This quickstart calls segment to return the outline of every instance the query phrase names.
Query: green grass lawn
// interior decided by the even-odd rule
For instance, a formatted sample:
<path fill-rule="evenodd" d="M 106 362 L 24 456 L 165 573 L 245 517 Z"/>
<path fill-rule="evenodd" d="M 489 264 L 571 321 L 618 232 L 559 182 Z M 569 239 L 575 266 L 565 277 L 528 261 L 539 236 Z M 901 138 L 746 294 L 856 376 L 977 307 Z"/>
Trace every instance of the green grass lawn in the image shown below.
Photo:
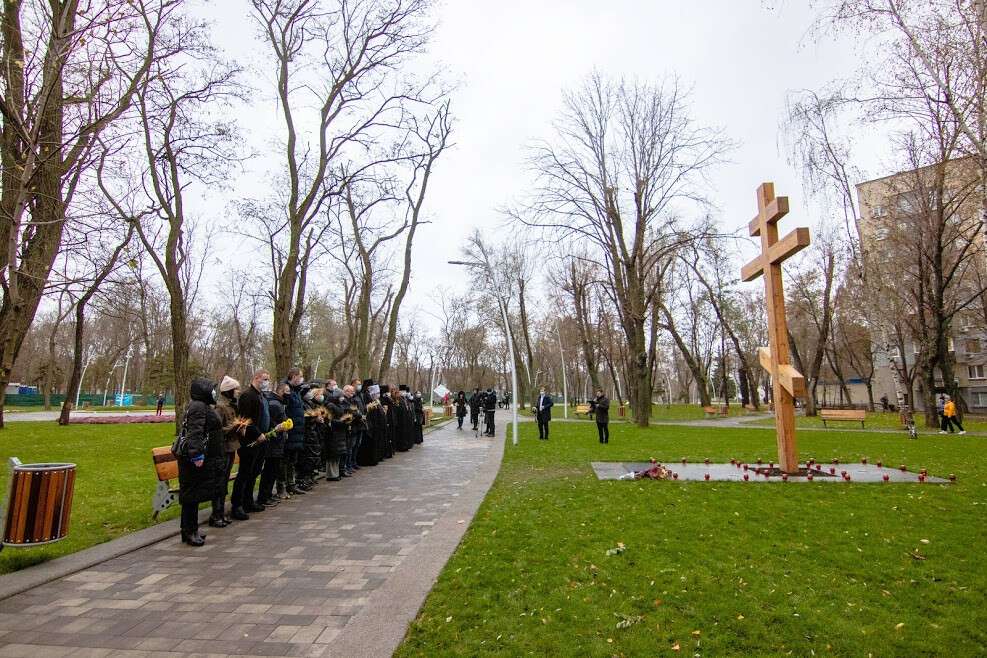
<path fill-rule="evenodd" d="M 485 655 L 519 656 L 784 655 L 983 655 L 987 650 L 987 439 L 933 436 L 912 442 L 895 433 L 806 432 L 799 437 L 802 458 L 878 461 L 929 468 L 934 475 L 957 474 L 956 485 L 778 484 L 597 481 L 588 462 L 604 460 L 769 459 L 776 456 L 774 433 L 758 429 L 614 426 L 610 445 L 598 445 L 593 431 L 579 424 L 555 425 L 551 442 L 534 441 L 535 426 L 523 425 L 520 447 L 508 445 L 499 476 L 396 655 L 402 656 Z M 620 542 L 627 550 L 607 556 Z"/>
<path fill-rule="evenodd" d="M 895 413 L 873 412 L 866 412 L 865 429 L 886 429 L 896 431 L 903 431 L 899 414 Z M 987 418 L 967 415 L 963 420 L 964 429 L 971 432 L 987 432 Z M 796 427 L 824 428 L 822 421 L 819 416 L 809 417 L 798 415 L 796 419 Z M 919 413 L 914 416 L 918 432 L 926 434 L 938 434 L 938 428 L 934 429 L 924 427 L 924 414 Z M 830 428 L 843 428 L 860 429 L 860 422 L 839 422 L 835 423 L 828 421 Z M 751 425 L 766 426 L 774 426 L 773 416 L 750 421 Z"/>
<path fill-rule="evenodd" d="M 174 424 L 88 425 L 57 426 L 54 422 L 11 422 L 0 433 L 0 485 L 5 507 L 10 470 L 7 464 L 10 457 L 15 456 L 25 463 L 53 461 L 76 463 L 78 468 L 72 514 L 68 537 L 60 542 L 34 548 L 5 548 L 0 555 L 0 573 L 6 573 L 73 552 L 152 525 L 151 497 L 157 483 L 150 457 L 151 448 L 171 444 Z M 174 506 L 159 515 L 159 522 L 178 516 L 178 507 Z"/>
<path fill-rule="evenodd" d="M 701 420 L 705 418 L 705 414 L 701 405 L 695 404 L 677 404 L 670 405 L 653 404 L 651 420 L 656 421 Z M 748 415 L 739 403 L 734 403 L 729 406 L 729 416 L 734 417 Z M 576 415 L 575 410 L 577 405 L 569 404 L 569 420 L 593 420 L 585 415 Z M 563 407 L 562 403 L 557 403 L 552 410 L 553 419 L 563 419 Z M 610 414 L 612 423 L 621 420 L 616 406 L 613 405 Z M 533 412 L 530 407 L 519 412 L 523 415 L 534 416 Z M 630 410 L 628 406 L 626 419 L 630 421 Z M 499 410 L 499 413 L 509 413 Z"/>

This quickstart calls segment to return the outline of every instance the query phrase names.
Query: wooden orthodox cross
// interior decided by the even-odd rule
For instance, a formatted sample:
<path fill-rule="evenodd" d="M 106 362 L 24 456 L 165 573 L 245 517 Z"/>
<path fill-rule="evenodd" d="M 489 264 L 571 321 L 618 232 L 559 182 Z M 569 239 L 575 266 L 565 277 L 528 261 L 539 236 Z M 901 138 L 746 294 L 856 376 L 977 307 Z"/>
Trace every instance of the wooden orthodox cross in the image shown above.
<path fill-rule="evenodd" d="M 781 263 L 810 244 L 809 228 L 798 227 L 779 241 L 777 222 L 788 213 L 788 197 L 775 197 L 773 183 L 765 182 L 757 190 L 758 215 L 749 223 L 750 235 L 761 237 L 761 254 L 741 269 L 742 281 L 749 282 L 764 274 L 765 291 L 770 347 L 759 347 L 760 364 L 771 374 L 772 382 L 780 470 L 795 474 L 798 470 L 798 457 L 795 433 L 794 397 L 806 397 L 804 377 L 790 365 L 788 334 L 786 320 Z"/>

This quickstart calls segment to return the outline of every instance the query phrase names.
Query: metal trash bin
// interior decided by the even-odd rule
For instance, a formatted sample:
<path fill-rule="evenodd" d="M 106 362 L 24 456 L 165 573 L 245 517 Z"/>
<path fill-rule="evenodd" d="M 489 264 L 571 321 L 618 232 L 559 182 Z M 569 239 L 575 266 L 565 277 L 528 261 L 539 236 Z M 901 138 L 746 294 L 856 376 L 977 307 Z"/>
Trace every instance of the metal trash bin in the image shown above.
<path fill-rule="evenodd" d="M 68 533 L 77 465 L 69 463 L 51 463 L 23 464 L 16 458 L 10 458 L 12 470 L 5 511 L 2 542 L 0 546 L 32 546 L 50 543 L 63 539 Z"/>

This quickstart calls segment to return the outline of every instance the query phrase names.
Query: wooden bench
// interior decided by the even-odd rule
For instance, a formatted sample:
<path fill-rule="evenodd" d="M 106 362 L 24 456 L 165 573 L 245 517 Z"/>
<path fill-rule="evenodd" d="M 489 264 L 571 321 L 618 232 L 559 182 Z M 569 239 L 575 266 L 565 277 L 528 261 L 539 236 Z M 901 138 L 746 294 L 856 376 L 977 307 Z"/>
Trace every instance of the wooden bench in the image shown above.
<path fill-rule="evenodd" d="M 819 415 L 825 427 L 827 427 L 827 422 L 860 422 L 862 428 L 864 428 L 866 413 L 862 410 L 849 410 L 823 409 L 819 411 Z"/>
<path fill-rule="evenodd" d="M 728 408 L 724 406 L 716 407 L 708 406 L 703 408 L 705 418 L 723 417 L 727 417 L 729 414 Z"/>
<path fill-rule="evenodd" d="M 158 514 L 177 502 L 179 490 L 177 486 L 171 487 L 171 480 L 178 480 L 178 465 L 176 457 L 172 454 L 170 446 L 152 448 L 152 459 L 158 480 L 157 487 L 152 498 L 153 518 L 157 519 Z M 234 470 L 229 477 L 230 481 L 234 480 L 237 472 Z M 235 455 L 234 465 L 239 463 L 239 456 Z"/>
<path fill-rule="evenodd" d="M 589 416 L 591 412 L 591 407 L 587 404 L 576 405 L 574 412 L 577 416 L 580 415 L 584 415 Z"/>

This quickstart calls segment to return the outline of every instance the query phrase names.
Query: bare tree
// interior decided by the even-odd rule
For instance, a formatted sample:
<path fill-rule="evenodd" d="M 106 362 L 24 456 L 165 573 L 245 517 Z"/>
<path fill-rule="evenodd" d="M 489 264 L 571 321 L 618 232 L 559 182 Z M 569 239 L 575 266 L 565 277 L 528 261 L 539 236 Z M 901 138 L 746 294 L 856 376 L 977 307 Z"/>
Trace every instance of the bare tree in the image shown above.
<path fill-rule="evenodd" d="M 651 411 L 652 378 L 657 352 L 653 314 L 665 283 L 653 275 L 680 247 L 703 235 L 705 228 L 685 225 L 678 217 L 705 201 L 700 184 L 709 170 L 731 146 L 718 130 L 697 126 L 689 114 L 687 96 L 675 79 L 658 85 L 608 80 L 594 74 L 579 89 L 565 96 L 565 109 L 556 126 L 557 139 L 535 148 L 531 166 L 540 178 L 534 200 L 519 220 L 542 227 L 557 240 L 586 243 L 601 271 L 625 338 L 629 360 L 627 388 L 637 424 L 647 426 Z"/>

